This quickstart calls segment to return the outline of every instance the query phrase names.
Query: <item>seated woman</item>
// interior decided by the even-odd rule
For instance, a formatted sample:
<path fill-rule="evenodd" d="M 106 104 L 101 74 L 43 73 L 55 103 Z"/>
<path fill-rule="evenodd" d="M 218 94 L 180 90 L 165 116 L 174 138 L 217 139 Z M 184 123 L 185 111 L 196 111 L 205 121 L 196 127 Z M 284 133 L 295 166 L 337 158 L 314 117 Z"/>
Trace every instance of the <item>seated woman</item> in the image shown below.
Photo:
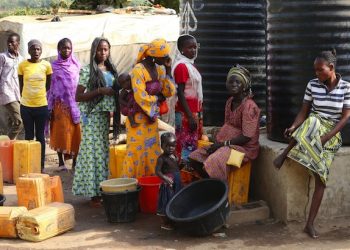
<path fill-rule="evenodd" d="M 336 63 L 336 53 L 334 49 L 333 51 L 323 51 L 317 56 L 314 62 L 314 68 L 317 78 L 309 81 L 305 92 L 303 104 L 291 127 L 287 128 L 284 133 L 286 137 L 290 139 L 289 145 L 273 162 L 277 169 L 281 168 L 287 156 L 303 165 L 312 172 L 315 180 L 315 187 L 308 217 L 304 230 L 310 237 L 317 238 L 318 234 L 313 225 L 316 216 L 321 203 L 328 178 L 329 170 L 335 154 L 342 144 L 341 136 L 339 131 L 345 126 L 350 116 L 350 83 L 341 79 L 340 75 L 336 73 L 335 69 Z"/>
<path fill-rule="evenodd" d="M 214 143 L 210 147 L 198 149 L 190 154 L 190 165 L 195 169 L 200 169 L 201 175 L 219 179 L 227 181 L 227 162 L 232 148 L 238 151 L 245 153 L 244 162 L 255 159 L 258 155 L 259 149 L 259 126 L 260 110 L 251 97 L 251 80 L 249 71 L 240 65 L 236 65 L 230 69 L 227 77 L 226 84 L 226 88 L 230 97 L 226 102 L 225 115 L 225 122 L 217 134 Z"/>

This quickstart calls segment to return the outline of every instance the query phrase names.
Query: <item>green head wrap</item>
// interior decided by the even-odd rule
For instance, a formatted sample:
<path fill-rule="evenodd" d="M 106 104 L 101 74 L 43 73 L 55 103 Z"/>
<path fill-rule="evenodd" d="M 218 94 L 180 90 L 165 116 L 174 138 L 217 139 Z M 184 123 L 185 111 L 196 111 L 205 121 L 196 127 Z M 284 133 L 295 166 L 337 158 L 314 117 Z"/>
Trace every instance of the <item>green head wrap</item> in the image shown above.
<path fill-rule="evenodd" d="M 244 91 L 246 92 L 250 90 L 251 88 L 251 80 L 250 73 L 247 69 L 242 66 L 238 64 L 236 64 L 230 69 L 227 76 L 227 80 L 229 80 L 232 76 L 236 76 L 243 85 L 244 87 Z"/>

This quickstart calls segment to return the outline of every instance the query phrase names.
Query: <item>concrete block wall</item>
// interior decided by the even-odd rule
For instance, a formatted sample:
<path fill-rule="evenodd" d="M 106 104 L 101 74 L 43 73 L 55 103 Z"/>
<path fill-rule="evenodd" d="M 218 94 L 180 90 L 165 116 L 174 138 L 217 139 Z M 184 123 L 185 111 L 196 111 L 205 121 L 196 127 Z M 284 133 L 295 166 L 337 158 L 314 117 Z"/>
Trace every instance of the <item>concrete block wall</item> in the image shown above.
<path fill-rule="evenodd" d="M 261 145 L 259 157 L 254 161 L 252 171 L 252 181 L 251 190 L 255 198 L 265 200 L 268 204 L 271 210 L 273 217 L 286 223 L 293 220 L 304 221 L 308 213 L 314 188 L 314 179 L 308 170 L 304 167 L 288 158 L 281 170 L 276 170 L 272 163 L 273 159 L 287 146 L 285 144 L 268 140 L 266 134 L 262 133 L 260 136 L 260 143 Z M 330 170 L 330 174 L 323 200 L 319 211 L 318 218 L 326 219 L 350 215 L 350 147 L 342 147 L 336 155 Z"/>

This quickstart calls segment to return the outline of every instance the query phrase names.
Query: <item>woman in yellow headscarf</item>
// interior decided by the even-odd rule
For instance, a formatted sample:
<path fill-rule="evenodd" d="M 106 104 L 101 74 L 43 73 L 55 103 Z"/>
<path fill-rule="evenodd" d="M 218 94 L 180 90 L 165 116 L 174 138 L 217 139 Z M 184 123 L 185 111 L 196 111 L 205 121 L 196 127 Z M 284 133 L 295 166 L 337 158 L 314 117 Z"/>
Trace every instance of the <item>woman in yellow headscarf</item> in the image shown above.
<path fill-rule="evenodd" d="M 149 44 L 142 46 L 137 57 L 137 63 L 131 71 L 131 82 L 134 99 L 143 112 L 138 112 L 134 115 L 134 119 L 137 125 L 132 127 L 129 120 L 126 121 L 127 144 L 127 152 L 123 164 L 123 176 L 136 178 L 155 174 L 155 168 L 158 156 L 161 154 L 158 130 L 159 102 L 164 101 L 166 97 L 169 97 L 175 94 L 176 90 L 171 74 L 171 60 L 169 56 L 170 48 L 165 39 L 155 39 Z"/>

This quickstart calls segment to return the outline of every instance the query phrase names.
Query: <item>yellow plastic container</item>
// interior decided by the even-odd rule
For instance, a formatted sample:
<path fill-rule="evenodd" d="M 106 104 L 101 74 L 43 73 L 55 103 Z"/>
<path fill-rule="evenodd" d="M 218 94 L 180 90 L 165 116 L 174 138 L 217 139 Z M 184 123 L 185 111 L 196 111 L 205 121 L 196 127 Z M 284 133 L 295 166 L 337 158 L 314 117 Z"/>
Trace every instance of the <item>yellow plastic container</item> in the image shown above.
<path fill-rule="evenodd" d="M 18 217 L 18 221 L 16 226 L 20 239 L 36 242 L 44 240 L 65 232 L 73 228 L 75 224 L 75 214 L 73 206 L 65 203 L 53 202 L 46 206 L 34 209 L 27 212 Z"/>
<path fill-rule="evenodd" d="M 51 202 L 51 185 L 50 176 L 46 174 L 42 174 L 30 173 L 18 178 L 16 185 L 17 194 L 18 200 L 18 206 L 25 206 L 28 210 L 47 205 Z"/>
<path fill-rule="evenodd" d="M 16 228 L 16 224 L 19 216 L 29 211 L 24 207 L 1 207 L 0 205 L 0 237 L 9 238 L 17 238 L 18 236 Z"/>
<path fill-rule="evenodd" d="M 232 204 L 237 204 L 239 205 L 247 203 L 248 201 L 249 185 L 250 181 L 251 165 L 251 161 L 248 161 L 241 166 L 241 168 L 232 167 L 228 167 L 228 186 L 229 190 L 228 195 L 229 203 Z"/>
<path fill-rule="evenodd" d="M 54 176 L 50 177 L 51 198 L 51 201 L 54 202 L 64 202 L 64 196 L 63 191 L 62 184 L 60 176 Z"/>
<path fill-rule="evenodd" d="M 14 183 L 16 183 L 17 179 L 24 174 L 33 173 L 41 173 L 41 145 L 38 141 L 33 141 L 19 140 L 14 143 L 13 171 L 13 175 Z"/>
<path fill-rule="evenodd" d="M 109 166 L 110 174 L 112 174 L 108 177 L 111 179 L 114 178 L 118 178 L 122 176 L 122 166 L 126 153 L 126 144 L 123 144 L 119 145 L 114 145 L 110 146 L 109 152 L 110 152 Z"/>
<path fill-rule="evenodd" d="M 130 191 L 135 191 L 137 188 L 138 180 L 134 178 L 114 178 L 116 179 L 105 180 L 107 181 L 102 181 L 100 184 L 101 187 L 103 192 L 107 192 L 111 193 L 118 192 L 122 192 L 127 190 Z"/>
<path fill-rule="evenodd" d="M 201 148 L 212 145 L 213 143 L 209 141 L 199 140 L 198 139 L 197 147 L 200 148 Z"/>

